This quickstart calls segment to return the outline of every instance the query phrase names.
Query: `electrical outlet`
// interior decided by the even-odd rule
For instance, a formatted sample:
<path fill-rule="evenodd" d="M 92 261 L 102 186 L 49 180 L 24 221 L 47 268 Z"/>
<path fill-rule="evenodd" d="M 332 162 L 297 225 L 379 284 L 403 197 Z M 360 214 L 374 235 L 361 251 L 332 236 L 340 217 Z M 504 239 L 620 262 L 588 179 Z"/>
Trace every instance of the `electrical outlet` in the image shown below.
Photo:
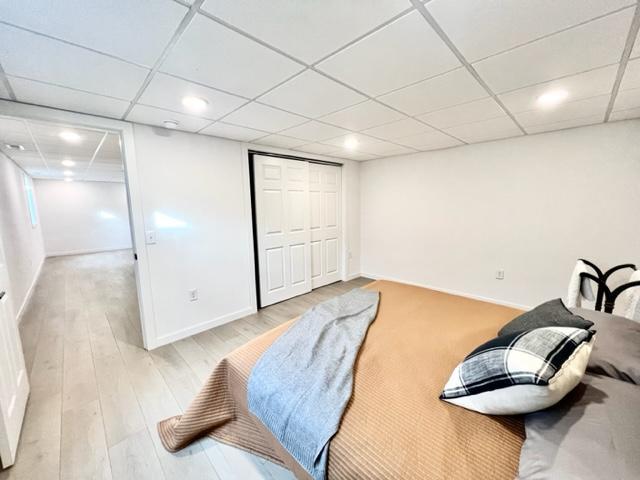
<path fill-rule="evenodd" d="M 198 293 L 197 289 L 191 289 L 193 290 L 189 290 L 189 300 L 193 302 L 198 300 Z"/>
<path fill-rule="evenodd" d="M 504 278 L 504 270 L 501 269 L 496 271 L 496 276 L 495 278 L 499 280 L 503 280 Z"/>

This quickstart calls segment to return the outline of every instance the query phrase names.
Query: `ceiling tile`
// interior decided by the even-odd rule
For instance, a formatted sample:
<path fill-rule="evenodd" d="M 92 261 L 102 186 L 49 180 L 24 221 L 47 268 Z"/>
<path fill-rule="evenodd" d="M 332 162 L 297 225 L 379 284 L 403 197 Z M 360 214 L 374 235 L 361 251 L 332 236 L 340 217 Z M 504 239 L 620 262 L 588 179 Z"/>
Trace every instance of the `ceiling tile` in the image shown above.
<path fill-rule="evenodd" d="M 41 158 L 37 156 L 27 157 L 20 157 L 16 158 L 15 156 L 11 156 L 7 155 L 22 168 L 26 170 L 33 169 L 33 168 L 38 169 L 46 168 Z"/>
<path fill-rule="evenodd" d="M 618 64 L 602 68 L 552 81 L 539 84 L 512 91 L 498 96 L 511 112 L 519 112 L 538 109 L 537 100 L 544 93 L 557 90 L 565 90 L 569 94 L 568 98 L 572 101 L 595 96 L 603 94 L 610 93 L 617 74 Z"/>
<path fill-rule="evenodd" d="M 61 109 L 116 118 L 121 118 L 129 106 L 130 102 L 57 86 L 36 81 L 13 77 L 8 77 L 18 101 L 28 103 L 53 107 Z"/>
<path fill-rule="evenodd" d="M 370 100 L 328 115 L 322 118 L 323 121 L 351 130 L 357 131 L 366 129 L 403 118 L 403 115 L 393 110 L 374 101 Z"/>
<path fill-rule="evenodd" d="M 252 98 L 266 91 L 304 68 L 299 64 L 278 53 L 231 30 L 201 15 L 196 15 L 162 65 L 160 70 L 232 93 Z"/>
<path fill-rule="evenodd" d="M 367 149 L 372 149 L 377 145 L 385 144 L 386 142 L 358 133 L 351 133 L 346 135 L 325 141 L 324 144 L 340 147 L 345 154 L 346 154 L 352 151 L 361 152 L 367 152 Z M 347 149 L 343 147 L 347 139 L 351 140 L 354 139 L 357 141 L 357 146 L 352 149 Z"/>
<path fill-rule="evenodd" d="M 359 152 L 357 151 L 353 151 L 351 152 L 347 152 L 341 153 L 341 158 L 360 161 L 364 161 L 376 159 L 381 157 L 379 157 L 371 154 Z"/>
<path fill-rule="evenodd" d="M 505 115 L 505 113 L 493 98 L 486 98 L 439 110 L 419 116 L 420 119 L 429 124 L 441 129 L 457 125 L 487 120 Z"/>
<path fill-rule="evenodd" d="M 625 44 L 634 9 L 627 9 L 622 11 L 534 42 L 507 52 L 491 57 L 473 65 L 494 92 L 499 93 L 618 62 Z"/>
<path fill-rule="evenodd" d="M 246 103 L 245 99 L 164 74 L 157 72 L 139 100 L 139 103 L 174 111 L 189 115 L 212 119 L 220 118 Z M 208 100 L 208 107 L 201 114 L 192 113 L 181 104 L 184 96 L 193 96 Z"/>
<path fill-rule="evenodd" d="M 280 132 L 285 135 L 309 141 L 321 141 L 347 134 L 349 132 L 344 129 L 314 121 L 311 121 Z"/>
<path fill-rule="evenodd" d="M 631 108 L 633 109 L 619 110 L 613 111 L 610 117 L 610 121 L 616 121 L 640 118 L 640 108 Z"/>
<path fill-rule="evenodd" d="M 624 90 L 636 88 L 640 88 L 640 58 L 628 62 L 626 68 L 624 76 L 620 86 L 620 90 Z"/>
<path fill-rule="evenodd" d="M 408 154 L 415 153 L 416 150 L 411 148 L 387 142 L 382 142 L 384 143 L 375 144 L 364 147 L 360 150 L 361 152 L 377 155 L 383 157 L 387 156 L 404 155 Z"/>
<path fill-rule="evenodd" d="M 224 118 L 225 122 L 232 123 L 232 124 L 269 132 L 277 132 L 308 121 L 305 118 L 264 105 L 253 102 L 242 107 Z"/>
<path fill-rule="evenodd" d="M 132 122 L 164 127 L 163 121 L 168 120 L 177 121 L 179 124 L 176 130 L 191 132 L 195 132 L 201 129 L 210 123 L 210 120 L 186 115 L 152 107 L 141 105 L 135 105 L 127 116 L 125 120 Z"/>
<path fill-rule="evenodd" d="M 123 162 L 120 147 L 120 137 L 116 134 L 109 134 L 101 146 L 94 159 L 94 164 L 116 164 L 120 167 Z"/>
<path fill-rule="evenodd" d="M 339 148 L 335 146 L 322 144 L 318 143 L 313 143 L 294 148 L 296 150 L 304 152 L 322 155 L 329 155 L 339 151 Z"/>
<path fill-rule="evenodd" d="M 69 156 L 78 157 L 90 160 L 103 138 L 105 133 L 104 131 L 100 131 L 77 128 L 62 127 L 55 124 L 29 121 L 29 123 L 32 134 L 41 152 L 47 160 L 51 157 L 68 155 Z M 65 141 L 60 137 L 60 133 L 67 130 L 74 131 L 79 137 L 79 141 L 72 143 Z"/>
<path fill-rule="evenodd" d="M 523 127 L 529 127 L 535 125 L 542 125 L 595 115 L 600 115 L 602 120 L 604 120 L 604 115 L 610 98 L 609 94 L 600 96 L 578 100 L 561 104 L 554 108 L 546 109 L 538 109 L 525 112 L 516 113 L 515 116 Z"/>
<path fill-rule="evenodd" d="M 614 108 L 616 110 L 629 109 L 633 108 L 640 107 L 640 88 L 635 88 L 622 91 L 619 91 L 615 101 Z"/>
<path fill-rule="evenodd" d="M 513 121 L 508 116 L 504 115 L 502 117 L 451 127 L 444 130 L 467 143 L 473 143 L 517 136 L 522 135 L 521 131 Z"/>
<path fill-rule="evenodd" d="M 600 123 L 603 121 L 603 114 L 594 115 L 583 117 L 552 123 L 525 127 L 526 133 L 533 134 L 554 131 Z"/>
<path fill-rule="evenodd" d="M 288 149 L 298 147 L 306 143 L 306 141 L 278 134 L 274 134 L 261 138 L 254 143 Z"/>
<path fill-rule="evenodd" d="M 513 1 L 477 0 L 431 0 L 426 7 L 467 60 L 471 62 L 556 32 L 634 3 L 634 0 L 523 0 Z"/>
<path fill-rule="evenodd" d="M 411 5 L 405 0 L 368 0 L 365 5 L 361 0 L 332 0 L 295 2 L 295 9 L 290 0 L 271 0 L 267 3 L 256 1 L 221 0 L 208 0 L 203 4 L 202 9 L 272 45 L 308 63 L 312 63 L 329 54 L 407 9 Z"/>
<path fill-rule="evenodd" d="M 216 122 L 202 130 L 199 133 L 236 140 L 238 141 L 249 142 L 265 136 L 268 133 L 261 131 L 220 122 Z"/>
<path fill-rule="evenodd" d="M 38 160 L 42 164 L 41 159 L 34 144 L 24 121 L 12 118 L 0 116 L 0 150 L 8 156 L 16 161 L 18 157 L 22 157 L 26 161 Z M 25 150 L 9 150 L 6 146 L 7 144 L 12 145 L 22 145 Z"/>
<path fill-rule="evenodd" d="M 447 148 L 455 146 L 462 145 L 463 143 L 443 133 L 436 131 L 426 132 L 397 139 L 396 142 L 422 151 L 429 150 L 433 150 Z"/>
<path fill-rule="evenodd" d="M 319 64 L 318 68 L 372 96 L 376 96 L 458 67 L 460 63 L 452 52 L 418 12 L 413 11 L 352 45 Z"/>
<path fill-rule="evenodd" d="M 400 120 L 362 131 L 362 133 L 386 140 L 392 140 L 414 134 L 432 131 L 434 131 L 432 128 L 412 118 L 407 118 Z"/>
<path fill-rule="evenodd" d="M 132 1 L 126 0 L 95 1 L 43 0 L 31 0 L 27 1 L 3 2 L 1 20 L 116 56 L 134 62 L 151 67 L 160 56 L 187 12 L 187 8 L 174 2 L 163 0 Z"/>
<path fill-rule="evenodd" d="M 464 103 L 487 96 L 487 92 L 482 87 L 464 67 L 451 72 L 435 77 L 380 97 L 379 100 L 396 108 L 410 115 L 416 115 Z"/>
<path fill-rule="evenodd" d="M 306 71 L 283 84 L 259 98 L 260 102 L 313 118 L 318 117 L 366 100 L 366 98 L 350 89 L 311 70 Z"/>
<path fill-rule="evenodd" d="M 104 95 L 129 100 L 133 98 L 147 76 L 148 70 L 110 57 L 8 26 L 0 24 L 0 62 L 8 75 L 19 76 Z"/>

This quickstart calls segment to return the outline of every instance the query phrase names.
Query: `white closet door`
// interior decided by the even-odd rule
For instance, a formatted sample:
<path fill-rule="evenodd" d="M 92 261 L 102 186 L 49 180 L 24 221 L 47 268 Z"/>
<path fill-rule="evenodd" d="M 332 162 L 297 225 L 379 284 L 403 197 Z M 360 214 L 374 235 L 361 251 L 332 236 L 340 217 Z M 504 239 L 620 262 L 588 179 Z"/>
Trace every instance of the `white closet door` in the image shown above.
<path fill-rule="evenodd" d="M 261 307 L 266 306 L 311 291 L 309 208 L 309 162 L 291 160 L 274 157 L 254 155 L 254 166 L 256 218 Z"/>
<path fill-rule="evenodd" d="M 317 164 L 310 163 L 309 168 L 310 210 L 311 236 L 311 267 L 312 289 L 341 280 L 341 264 L 340 260 L 341 240 L 341 167 Z"/>
<path fill-rule="evenodd" d="M 20 337 L 17 326 L 14 321 L 12 306 L 9 300 L 10 295 L 8 277 L 2 243 L 0 238 L 0 458 L 4 468 L 13 465 L 15 459 L 29 392 L 29 386 Z"/>

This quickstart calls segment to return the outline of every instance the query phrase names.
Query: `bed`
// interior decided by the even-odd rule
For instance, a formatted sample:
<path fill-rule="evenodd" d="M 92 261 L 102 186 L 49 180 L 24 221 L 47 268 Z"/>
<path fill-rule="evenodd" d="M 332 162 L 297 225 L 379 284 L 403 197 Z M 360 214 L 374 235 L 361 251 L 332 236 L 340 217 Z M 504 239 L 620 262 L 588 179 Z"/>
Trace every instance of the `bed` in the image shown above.
<path fill-rule="evenodd" d="M 495 417 L 483 415 L 450 405 L 437 399 L 442 388 L 458 361 L 478 345 L 494 337 L 499 328 L 521 312 L 516 309 L 389 281 L 376 281 L 365 287 L 380 291 L 380 304 L 377 317 L 369 329 L 354 369 L 354 390 L 338 432 L 331 441 L 328 464 L 328 479 L 384 479 L 473 478 L 514 479 L 517 475 L 519 457 L 524 438 L 522 417 Z M 260 356 L 292 323 L 287 322 L 232 352 L 219 363 L 185 414 L 162 421 L 158 428 L 163 445 L 170 451 L 177 451 L 204 435 L 259 455 L 288 468 L 300 479 L 308 479 L 308 475 L 255 417 L 247 409 L 247 381 L 252 368 Z"/>

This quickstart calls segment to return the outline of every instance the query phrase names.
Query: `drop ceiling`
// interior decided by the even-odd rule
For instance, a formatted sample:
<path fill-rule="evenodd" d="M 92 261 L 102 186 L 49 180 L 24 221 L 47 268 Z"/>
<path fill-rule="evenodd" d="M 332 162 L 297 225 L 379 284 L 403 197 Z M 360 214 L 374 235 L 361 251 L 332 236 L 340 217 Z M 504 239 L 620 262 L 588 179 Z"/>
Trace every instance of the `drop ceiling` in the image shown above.
<path fill-rule="evenodd" d="M 124 175 L 119 136 L 107 131 L 80 128 L 8 117 L 0 115 L 0 151 L 11 159 L 21 168 L 34 178 L 51 179 L 74 181 L 93 181 L 124 182 Z M 65 135 L 72 135 L 72 140 L 64 139 Z"/>
<path fill-rule="evenodd" d="M 288 0 L 247 0 L 164 0 L 92 2 L 33 0 L 26 2 L 6 2 L 0 13 L 0 94 L 1 98 L 161 126 L 168 120 L 176 121 L 180 130 L 337 157 L 366 160 L 618 120 L 640 117 L 640 8 L 635 0 L 521 0 L 512 2 L 489 0 L 333 0 L 292 2 Z M 567 99 L 552 108 L 540 108 L 536 99 L 549 91 L 566 91 Z M 195 115 L 180 102 L 185 95 L 206 99 L 209 107 Z M 345 140 L 358 140 L 356 149 L 345 150 Z"/>

